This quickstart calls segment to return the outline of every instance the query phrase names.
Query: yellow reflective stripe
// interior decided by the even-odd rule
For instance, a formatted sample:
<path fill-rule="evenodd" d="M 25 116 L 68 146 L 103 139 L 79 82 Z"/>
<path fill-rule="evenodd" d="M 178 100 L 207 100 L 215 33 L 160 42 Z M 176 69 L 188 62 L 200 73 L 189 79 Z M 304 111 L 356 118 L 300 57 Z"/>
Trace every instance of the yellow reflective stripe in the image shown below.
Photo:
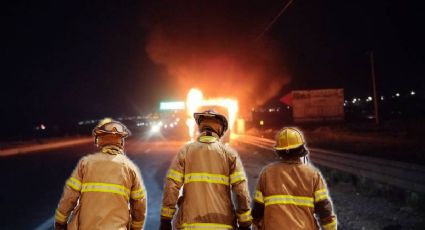
<path fill-rule="evenodd" d="M 175 180 L 177 182 L 181 182 L 182 184 L 184 176 L 183 173 L 180 172 L 172 169 L 170 169 L 167 175 L 167 179 L 168 178 Z"/>
<path fill-rule="evenodd" d="M 139 228 L 143 227 L 144 221 L 132 221 L 131 226 L 134 228 Z"/>
<path fill-rule="evenodd" d="M 83 183 L 81 192 L 98 192 L 113 193 L 118 194 L 123 196 L 128 200 L 129 200 L 130 192 L 131 191 L 127 188 L 123 186 L 115 184 L 105 183 Z"/>
<path fill-rule="evenodd" d="M 323 228 L 326 230 L 336 230 L 337 228 L 337 222 L 335 218 L 334 220 L 331 220 L 333 221 L 327 224 L 323 225 Z"/>
<path fill-rule="evenodd" d="M 131 191 L 131 198 L 134 200 L 139 200 L 145 197 L 145 192 L 143 188 L 139 188 L 141 189 Z"/>
<path fill-rule="evenodd" d="M 81 181 L 80 181 L 77 179 L 73 177 L 71 177 L 66 181 L 66 185 L 67 185 L 73 189 L 77 191 L 80 191 L 81 189 Z"/>
<path fill-rule="evenodd" d="M 67 222 L 67 216 L 66 216 L 63 214 L 57 209 L 56 208 L 55 215 L 55 220 L 60 223 L 64 223 Z"/>
<path fill-rule="evenodd" d="M 162 207 L 161 210 L 161 216 L 172 218 L 173 218 L 173 217 L 175 213 L 176 209 L 166 207 Z"/>
<path fill-rule="evenodd" d="M 217 140 L 217 138 L 213 136 L 201 136 L 197 139 L 201 142 L 208 143 L 216 142 Z"/>
<path fill-rule="evenodd" d="M 224 229 L 224 230 L 228 229 L 232 229 L 234 228 L 230 225 L 214 223 L 193 223 L 187 224 L 185 223 L 182 225 L 183 229 L 184 230 L 189 229 L 193 229 L 210 230 L 220 230 Z"/>
<path fill-rule="evenodd" d="M 291 204 L 301 206 L 315 207 L 314 206 L 313 198 L 309 197 L 298 196 L 284 195 L 274 195 L 272 196 L 268 196 L 264 198 L 265 204 L 265 206 L 276 204 Z"/>
<path fill-rule="evenodd" d="M 257 201 L 259 203 L 264 204 L 264 200 L 263 195 L 261 191 L 256 190 L 255 193 L 254 197 L 255 201 Z"/>
<path fill-rule="evenodd" d="M 240 222 L 247 222 L 252 220 L 253 219 L 251 215 L 251 210 L 249 210 L 241 214 L 237 214 L 238 220 Z"/>
<path fill-rule="evenodd" d="M 199 173 L 189 173 L 184 176 L 184 182 L 185 184 L 193 182 L 200 182 L 215 183 L 220 184 L 229 185 L 229 177 L 226 176 L 221 174 L 200 173 Z"/>
<path fill-rule="evenodd" d="M 230 183 L 232 184 L 236 183 L 240 181 L 246 180 L 245 173 L 243 172 L 236 172 L 230 175 Z"/>
<path fill-rule="evenodd" d="M 318 201 L 324 200 L 328 198 L 328 194 L 327 189 L 323 189 L 316 191 L 314 194 L 314 198 L 315 202 L 320 202 Z"/>

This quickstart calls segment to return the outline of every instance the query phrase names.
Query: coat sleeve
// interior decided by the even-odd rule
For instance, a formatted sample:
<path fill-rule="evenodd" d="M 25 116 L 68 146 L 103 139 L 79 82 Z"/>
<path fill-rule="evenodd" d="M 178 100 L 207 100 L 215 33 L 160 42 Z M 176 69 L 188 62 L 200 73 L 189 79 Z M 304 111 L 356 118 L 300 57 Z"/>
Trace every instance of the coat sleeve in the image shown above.
<path fill-rule="evenodd" d="M 337 230 L 337 222 L 336 215 L 334 214 L 332 202 L 325 182 L 319 171 L 315 177 L 314 201 L 315 212 L 319 219 L 319 221 L 323 229 L 328 230 Z"/>
<path fill-rule="evenodd" d="M 67 180 L 65 184 L 62 196 L 60 199 L 58 206 L 55 212 L 55 222 L 61 224 L 66 224 L 70 215 L 72 211 L 76 206 L 80 196 L 80 192 L 82 187 L 83 176 L 83 172 L 85 165 L 85 158 L 82 158 L 78 163 L 71 175 Z"/>
<path fill-rule="evenodd" d="M 254 201 L 252 214 L 253 218 L 253 224 L 259 229 L 261 229 L 261 225 L 264 215 L 264 211 L 265 207 L 264 202 L 264 197 L 263 195 L 265 191 L 264 180 L 265 182 L 265 176 L 264 169 L 260 174 L 257 184 L 255 193 L 254 194 Z"/>
<path fill-rule="evenodd" d="M 232 151 L 232 158 L 230 169 L 230 182 L 233 192 L 236 196 L 236 213 L 239 225 L 244 227 L 245 226 L 250 226 L 252 223 L 252 218 L 250 204 L 250 197 L 248 188 L 247 179 L 242 163 L 239 156 L 235 150 L 229 150 Z"/>
<path fill-rule="evenodd" d="M 164 191 L 163 196 L 161 212 L 161 219 L 172 219 L 174 215 L 176 210 L 176 206 L 179 195 L 180 190 L 184 183 L 184 173 L 185 161 L 184 157 L 185 157 L 186 148 L 184 146 L 179 152 L 172 162 L 165 179 Z"/>
<path fill-rule="evenodd" d="M 147 204 L 147 196 L 146 191 L 140 171 L 137 167 L 138 166 L 134 166 L 134 178 L 133 185 L 131 189 L 130 202 L 131 224 L 131 229 L 138 230 L 143 229 L 147 208 L 146 209 Z"/>

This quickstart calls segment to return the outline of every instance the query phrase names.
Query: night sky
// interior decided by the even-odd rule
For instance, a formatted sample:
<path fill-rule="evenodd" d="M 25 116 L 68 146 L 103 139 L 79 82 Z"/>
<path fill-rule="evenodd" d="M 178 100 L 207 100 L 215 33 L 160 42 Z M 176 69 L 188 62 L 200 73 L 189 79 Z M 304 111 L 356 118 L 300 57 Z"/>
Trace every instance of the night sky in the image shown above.
<path fill-rule="evenodd" d="M 219 87 L 211 86 L 211 80 L 201 80 L 199 84 L 212 95 L 218 96 L 223 92 L 213 90 L 219 88 L 227 91 L 241 83 L 240 88 L 234 96 L 245 95 L 257 106 L 268 99 L 280 96 L 292 89 L 344 88 L 347 96 L 371 96 L 370 69 L 368 51 L 374 49 L 379 90 L 383 95 L 414 90 L 420 95 L 424 94 L 425 38 L 423 34 L 425 17 L 424 7 L 413 2 L 403 1 L 320 1 L 296 0 L 259 41 L 254 40 L 284 5 L 285 1 L 104 1 L 13 1 L 3 6 L 2 29 L 3 44 L 2 81 L 2 115 L 7 130 L 13 130 L 16 123 L 21 127 L 30 127 L 40 122 L 55 124 L 74 123 L 79 120 L 115 116 L 143 114 L 156 108 L 160 100 L 181 100 L 188 87 L 199 79 L 211 79 L 213 74 L 221 75 Z"/>

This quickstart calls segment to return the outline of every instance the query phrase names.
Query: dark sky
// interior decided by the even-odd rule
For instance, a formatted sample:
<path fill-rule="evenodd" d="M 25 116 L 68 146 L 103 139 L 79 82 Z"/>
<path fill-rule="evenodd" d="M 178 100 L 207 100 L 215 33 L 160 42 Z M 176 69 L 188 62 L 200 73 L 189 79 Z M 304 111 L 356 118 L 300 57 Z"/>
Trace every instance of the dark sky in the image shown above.
<path fill-rule="evenodd" d="M 241 83 L 240 87 L 249 90 L 237 92 L 263 98 L 269 92 L 279 95 L 288 90 L 343 87 L 347 96 L 370 96 L 371 86 L 368 51 L 374 49 L 376 59 L 376 70 L 380 91 L 387 94 L 414 89 L 419 93 L 424 94 L 425 63 L 423 26 L 425 12 L 424 7 L 413 2 L 388 0 L 330 1 L 296 0 L 259 42 L 254 39 L 284 5 L 285 1 L 87 1 L 71 1 L 12 1 L 3 7 L 2 26 L 3 47 L 2 78 L 2 115 L 9 125 L 18 123 L 30 126 L 38 122 L 63 123 L 108 116 L 129 115 L 150 111 L 157 106 L 160 100 L 179 99 L 192 81 L 185 81 L 180 73 L 195 69 L 210 79 L 209 73 L 223 74 L 217 68 L 224 62 L 229 62 L 225 69 L 242 72 L 234 79 L 227 77 L 220 79 L 222 89 L 228 90 L 239 82 L 250 82 L 245 85 Z M 203 86 L 213 94 L 214 88 L 209 81 L 202 81 Z M 264 81 L 264 88 L 257 88 Z"/>

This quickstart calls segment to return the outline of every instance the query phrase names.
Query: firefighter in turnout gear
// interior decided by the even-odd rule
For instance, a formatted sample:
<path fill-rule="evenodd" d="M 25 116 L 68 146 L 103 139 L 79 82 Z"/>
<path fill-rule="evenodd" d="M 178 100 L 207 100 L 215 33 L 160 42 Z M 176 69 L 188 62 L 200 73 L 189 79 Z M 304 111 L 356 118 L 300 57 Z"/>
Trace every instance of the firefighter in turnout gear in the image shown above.
<path fill-rule="evenodd" d="M 136 165 L 123 152 L 124 140 L 130 133 L 126 127 L 121 123 L 105 117 L 94 129 L 93 133 L 96 145 L 100 150 L 99 152 L 83 157 L 78 163 L 72 174 L 66 182 L 63 193 L 55 213 L 55 229 L 109 229 L 113 230 L 136 229 L 142 229 L 144 224 L 146 209 L 146 194 L 140 171 Z"/>
<path fill-rule="evenodd" d="M 332 203 L 324 180 L 319 171 L 310 165 L 302 163 L 301 158 L 305 158 L 308 153 L 306 148 L 304 139 L 300 131 L 294 128 L 284 128 L 278 132 L 274 149 L 280 160 L 265 167 L 261 172 L 255 193 L 253 212 L 252 212 L 254 224 L 260 229 L 270 230 L 291 229 L 319 229 L 319 225 L 326 230 L 337 230 L 337 225 L 336 217 L 333 211 Z"/>
<path fill-rule="evenodd" d="M 245 172 L 237 152 L 219 141 L 228 128 L 227 119 L 222 115 L 210 110 L 200 113 L 195 113 L 194 117 L 199 128 L 200 134 L 196 141 L 184 146 L 173 161 L 166 177 L 161 213 L 160 230 L 172 229 L 172 220 L 177 212 L 175 219 L 175 225 L 177 229 L 204 229 L 224 230 L 231 229 L 250 229 L 252 220 L 249 194 Z M 232 190 L 236 199 L 236 208 L 233 207 L 232 198 Z M 179 198 L 179 192 L 182 187 L 182 194 Z"/>

